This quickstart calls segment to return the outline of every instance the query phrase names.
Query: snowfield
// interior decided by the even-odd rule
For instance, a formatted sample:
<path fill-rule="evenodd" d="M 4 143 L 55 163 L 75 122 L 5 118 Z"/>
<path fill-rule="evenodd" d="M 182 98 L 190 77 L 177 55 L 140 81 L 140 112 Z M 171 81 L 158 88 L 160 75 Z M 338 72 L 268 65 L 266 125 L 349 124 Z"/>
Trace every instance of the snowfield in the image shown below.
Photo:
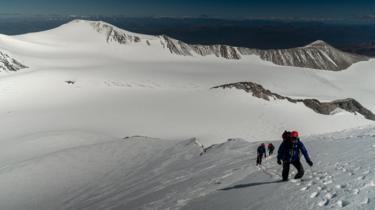
<path fill-rule="evenodd" d="M 0 77 L 1 127 L 0 136 L 6 138 L 12 137 L 16 135 L 53 130 L 68 130 L 73 129 L 106 132 L 119 137 L 135 135 L 143 135 L 166 139 L 185 139 L 193 137 L 199 138 L 207 145 L 222 142 L 229 138 L 238 137 L 251 141 L 279 139 L 280 131 L 293 128 L 306 135 L 326 133 L 374 123 L 361 116 L 346 112 L 325 116 L 318 114 L 302 105 L 279 101 L 264 102 L 238 90 L 210 90 L 215 86 L 235 82 L 246 81 L 255 82 L 276 93 L 294 98 L 314 98 L 324 101 L 349 98 L 354 98 L 371 111 L 375 111 L 375 105 L 373 80 L 374 76 L 374 60 L 356 63 L 346 70 L 338 72 L 325 71 L 303 68 L 278 66 L 262 60 L 253 54 L 238 60 L 230 60 L 213 56 L 184 56 L 173 54 L 161 44 L 163 40 L 158 37 L 137 34 L 114 28 L 130 37 L 139 36 L 140 42 L 119 43 L 107 40 L 109 36 L 104 28 L 98 28 L 96 22 L 82 21 L 73 21 L 58 28 L 43 32 L 14 36 L 0 36 L 0 49 L 7 51 L 20 62 L 29 67 L 14 73 L 3 72 Z"/>
<path fill-rule="evenodd" d="M 237 209 L 326 209 L 330 208 L 373 209 L 372 200 L 375 196 L 373 165 L 369 160 L 373 155 L 374 121 L 365 119 L 362 115 L 338 109 L 328 115 L 319 114 L 300 103 L 292 103 L 286 100 L 264 100 L 237 89 L 210 89 L 219 85 L 244 81 L 255 82 L 276 93 L 293 98 L 326 101 L 349 98 L 354 98 L 370 111 L 375 112 L 374 60 L 359 62 L 342 71 L 328 71 L 297 67 L 279 66 L 253 55 L 247 55 L 238 60 L 227 59 L 213 55 L 203 56 L 196 54 L 189 56 L 171 53 L 164 38 L 125 31 L 114 26 L 108 27 L 103 22 L 73 21 L 52 30 L 15 36 L 0 35 L 0 70 L 0 180 L 0 209 Z M 291 129 L 299 130 L 306 142 L 315 165 L 312 170 L 306 169 L 305 182 L 278 183 L 281 168 L 273 157 L 268 158 L 260 169 L 255 167 L 255 151 L 260 141 L 275 141 L 277 146 L 282 132 Z"/>

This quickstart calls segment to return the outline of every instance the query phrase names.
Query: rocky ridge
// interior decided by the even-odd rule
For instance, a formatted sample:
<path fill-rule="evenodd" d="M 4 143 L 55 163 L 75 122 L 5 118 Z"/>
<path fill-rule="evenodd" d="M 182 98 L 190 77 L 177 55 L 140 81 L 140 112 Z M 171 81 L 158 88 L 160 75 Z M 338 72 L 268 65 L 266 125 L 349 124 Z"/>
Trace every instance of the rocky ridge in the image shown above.
<path fill-rule="evenodd" d="M 369 110 L 360 104 L 359 102 L 352 98 L 342 99 L 336 100 L 329 102 L 322 102 L 316 99 L 295 99 L 288 97 L 280 95 L 269 90 L 264 88 L 263 86 L 256 83 L 250 82 L 237 82 L 239 83 L 234 83 L 217 86 L 211 89 L 216 89 L 220 88 L 224 89 L 229 88 L 233 88 L 245 91 L 252 94 L 252 96 L 263 99 L 268 101 L 273 100 L 286 100 L 292 103 L 303 103 L 307 107 L 311 109 L 317 113 L 325 115 L 331 115 L 335 113 L 339 109 L 344 110 L 351 113 L 357 114 L 357 113 L 362 115 L 367 119 L 375 121 L 375 115 Z"/>
<path fill-rule="evenodd" d="M 368 60 L 369 58 L 365 56 L 352 54 L 344 52 L 335 48 L 323 41 L 317 41 L 303 47 L 287 49 L 278 49 L 264 50 L 230 46 L 226 45 L 190 45 L 178 40 L 176 40 L 166 36 L 162 36 L 162 40 L 166 43 L 166 47 L 169 49 L 171 53 L 180 55 L 189 56 L 197 55 L 204 56 L 213 55 L 227 59 L 234 59 L 239 60 L 245 56 L 254 55 L 258 56 L 263 60 L 271 62 L 277 65 L 300 67 L 324 70 L 338 71 L 346 69 L 355 63 Z"/>
<path fill-rule="evenodd" d="M 18 71 L 19 70 L 26 68 L 28 67 L 24 65 L 15 59 L 10 56 L 6 53 L 0 50 L 0 72 Z"/>

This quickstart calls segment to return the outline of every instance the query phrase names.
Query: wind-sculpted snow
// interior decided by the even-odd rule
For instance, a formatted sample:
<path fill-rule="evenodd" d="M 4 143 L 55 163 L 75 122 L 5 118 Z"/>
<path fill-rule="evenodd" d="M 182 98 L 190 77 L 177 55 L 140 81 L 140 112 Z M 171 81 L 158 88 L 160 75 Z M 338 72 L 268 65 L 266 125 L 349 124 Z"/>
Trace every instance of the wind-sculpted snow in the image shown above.
<path fill-rule="evenodd" d="M 132 137 L 124 139 L 117 139 L 94 133 L 76 132 L 67 131 L 33 135 L 20 139 L 15 139 L 17 144 L 4 145 L 0 148 L 1 154 L 0 167 L 0 209 L 18 209 L 79 209 L 83 210 L 110 209 L 178 209 L 185 205 L 191 200 L 213 192 L 225 185 L 229 185 L 256 171 L 256 169 L 248 165 L 256 155 L 246 153 L 255 149 L 255 144 L 240 140 L 234 140 L 224 143 L 219 147 L 204 152 L 201 144 L 195 138 L 182 141 L 171 141 L 142 137 Z"/>
<path fill-rule="evenodd" d="M 309 168 L 302 159 L 305 170 L 305 175 L 302 180 L 295 180 L 291 178 L 289 182 L 281 182 L 281 166 L 277 165 L 275 156 L 269 156 L 263 160 L 263 166 L 255 166 L 256 150 L 259 143 L 251 143 L 241 139 L 233 139 L 204 148 L 199 139 L 194 138 L 180 141 L 172 141 L 139 136 L 123 138 L 115 138 L 99 133 L 76 131 L 43 132 L 16 138 L 3 143 L 0 149 L 0 209 L 18 210 L 35 209 L 41 210 L 54 209 L 58 210 L 69 209 L 93 210 L 110 209 L 152 209 L 156 210 L 169 209 L 183 209 L 187 210 L 198 209 L 268 209 L 272 210 L 283 209 L 328 209 L 345 207 L 350 210 L 375 208 L 372 200 L 375 194 L 375 174 L 373 161 L 368 161 L 375 155 L 374 134 L 374 126 L 342 132 L 301 138 L 308 150 L 314 163 L 313 168 Z M 281 141 L 272 142 L 277 148 Z M 292 167 L 290 177 L 296 174 Z"/>
<path fill-rule="evenodd" d="M 367 119 L 375 121 L 375 115 L 369 110 L 364 107 L 356 100 L 351 98 L 335 100 L 330 102 L 321 102 L 316 99 L 295 99 L 277 94 L 270 91 L 266 89 L 261 85 L 251 82 L 240 82 L 236 83 L 228 84 L 213 87 L 213 89 L 221 88 L 225 89 L 226 88 L 234 88 L 242 90 L 251 93 L 254 97 L 261 98 L 268 101 L 271 99 L 286 100 L 293 103 L 303 103 L 307 107 L 313 110 L 318 113 L 326 115 L 331 115 L 338 111 L 343 110 L 356 114 L 358 113 L 362 115 Z"/>
<path fill-rule="evenodd" d="M 18 61 L 10 56 L 4 52 L 3 53 L 0 49 L 0 72 L 15 71 L 21 70 L 22 69 L 27 68 L 26 66 L 22 64 Z"/>
<path fill-rule="evenodd" d="M 289 182 L 280 182 L 281 176 L 281 166 L 277 165 L 275 157 L 267 158 L 257 173 L 251 174 L 244 179 L 232 185 L 226 185 L 217 192 L 193 200 L 181 209 L 186 210 L 198 209 L 215 210 L 238 209 L 268 209 L 272 210 L 285 209 L 346 209 L 350 210 L 365 209 L 374 209 L 375 205 L 373 201 L 375 193 L 375 178 L 374 165 L 373 161 L 369 161 L 375 153 L 374 136 L 365 136 L 355 135 L 362 133 L 362 129 L 356 129 L 335 134 L 322 135 L 318 139 L 314 136 L 302 139 L 310 153 L 314 163 L 313 167 L 309 168 L 302 157 L 302 162 L 305 168 L 305 174 L 302 180 L 295 180 L 291 178 Z M 296 172 L 293 167 L 290 176 L 294 176 Z M 370 130 L 374 131 L 373 126 Z"/>

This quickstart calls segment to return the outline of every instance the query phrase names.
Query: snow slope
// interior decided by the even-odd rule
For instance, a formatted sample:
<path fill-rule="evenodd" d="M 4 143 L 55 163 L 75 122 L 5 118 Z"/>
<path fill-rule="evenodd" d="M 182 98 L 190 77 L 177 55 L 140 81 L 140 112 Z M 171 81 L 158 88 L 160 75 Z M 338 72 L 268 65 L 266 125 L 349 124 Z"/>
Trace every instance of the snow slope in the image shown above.
<path fill-rule="evenodd" d="M 218 188 L 214 186 L 207 188 L 207 182 L 214 183 L 220 181 L 221 176 L 227 175 L 231 171 L 231 167 L 245 167 L 240 170 L 248 170 L 244 163 L 248 161 L 244 154 L 239 154 L 238 147 L 230 148 L 235 151 L 221 151 L 232 144 L 216 150 L 223 152 L 213 152 L 206 156 L 202 155 L 203 149 L 199 143 L 194 139 L 179 142 L 154 139 L 143 137 L 135 137 L 124 139 L 118 139 L 97 133 L 62 131 L 61 132 L 39 133 L 3 142 L 1 150 L 0 184 L 1 188 L 0 209 L 127 209 L 139 209 L 143 206 L 147 208 L 155 207 L 161 209 L 174 205 L 177 197 L 182 198 L 199 196 L 198 191 L 205 193 Z M 231 159 L 220 159 L 219 156 L 228 153 L 244 159 L 235 162 Z M 217 180 L 211 175 L 214 171 L 217 175 Z M 240 145 L 250 144 L 241 140 Z M 191 181 L 197 182 L 195 185 Z"/>
<path fill-rule="evenodd" d="M 304 164 L 306 172 L 305 176 L 302 181 L 292 180 L 288 183 L 280 182 L 281 167 L 276 164 L 274 158 L 268 159 L 260 171 L 250 174 L 245 178 L 232 185 L 226 186 L 212 194 L 202 197 L 191 202 L 182 209 L 233 209 L 283 209 L 374 209 L 375 185 L 374 165 L 371 159 L 375 152 L 374 145 L 375 135 L 374 128 L 350 130 L 343 132 L 321 136 L 313 136 L 306 139 L 307 146 L 316 164 L 313 168 L 308 168 L 307 164 Z"/>
<path fill-rule="evenodd" d="M 133 137 L 120 139 L 97 133 L 77 131 L 66 131 L 43 133 L 37 133 L 3 142 L 0 151 L 0 209 L 91 209 L 261 209 L 328 209 L 344 207 L 348 209 L 374 209 L 375 178 L 373 161 L 369 161 L 374 155 L 374 143 L 375 129 L 372 127 L 321 136 L 312 136 L 304 139 L 315 166 L 309 170 L 305 164 L 306 174 L 303 181 L 280 182 L 281 167 L 277 165 L 274 156 L 267 158 L 261 168 L 255 167 L 255 153 L 258 143 L 252 143 L 239 139 L 232 139 L 222 144 L 215 145 L 204 150 L 199 142 L 195 139 L 180 141 L 171 141 L 141 137 Z M 292 176 L 296 172 L 292 168 Z"/>

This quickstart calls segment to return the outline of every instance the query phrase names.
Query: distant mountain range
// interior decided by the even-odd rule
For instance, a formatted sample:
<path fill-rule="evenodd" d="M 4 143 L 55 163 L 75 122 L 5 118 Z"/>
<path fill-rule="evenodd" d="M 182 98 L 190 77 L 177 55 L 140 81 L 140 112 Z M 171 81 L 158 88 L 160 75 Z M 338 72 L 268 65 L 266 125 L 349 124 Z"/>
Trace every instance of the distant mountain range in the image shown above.
<path fill-rule="evenodd" d="M 375 26 L 369 22 L 365 22 L 338 21 L 322 19 L 269 19 L 228 20 L 211 18 L 196 18 L 188 17 L 184 18 L 162 17 L 136 18 L 122 17 L 89 16 L 84 19 L 103 20 L 119 27 L 143 34 L 150 34 L 155 35 L 164 34 L 168 36 L 191 44 L 212 45 L 218 44 L 260 49 L 282 49 L 293 48 L 306 45 L 316 40 L 323 40 L 329 43 L 336 48 L 349 52 L 371 56 L 375 55 L 375 49 L 373 46 L 375 42 Z M 47 30 L 56 27 L 78 17 L 74 16 L 61 17 L 59 16 L 39 16 L 41 17 L 23 18 L 0 18 L 0 34 L 5 34 L 12 35 Z"/>
<path fill-rule="evenodd" d="M 151 37 L 145 37 L 126 31 L 104 22 L 89 22 L 97 32 L 106 34 L 105 38 L 107 42 L 116 42 L 122 44 L 129 44 L 144 41 L 147 45 L 151 45 L 150 39 L 159 39 L 162 46 L 167 49 L 173 54 L 185 56 L 207 56 L 212 55 L 227 59 L 234 59 L 238 60 L 244 57 L 252 55 L 259 56 L 262 60 L 269 61 L 275 64 L 285 66 L 291 66 L 335 71 L 339 70 L 343 70 L 355 63 L 369 59 L 365 56 L 355 55 L 341 51 L 335 48 L 323 41 L 316 41 L 306 46 L 296 48 L 276 50 L 266 50 L 254 49 L 224 45 L 200 45 L 188 44 L 182 41 L 174 39 L 165 35 Z M 71 23 L 74 24 L 79 24 L 83 20 L 76 20 Z"/>
<path fill-rule="evenodd" d="M 166 48 L 173 54 L 185 56 L 207 56 L 212 55 L 223 58 L 239 60 L 245 57 L 253 55 L 260 57 L 263 60 L 268 61 L 281 66 L 289 66 L 336 71 L 343 70 L 355 63 L 368 60 L 368 57 L 364 56 L 347 53 L 339 50 L 335 48 L 323 41 L 318 40 L 306 46 L 288 49 L 272 49 L 268 50 L 254 49 L 224 45 L 206 45 L 188 44 L 182 41 L 174 39 L 165 35 L 155 36 L 148 36 L 132 33 L 119 28 L 107 23 L 99 21 L 93 21 L 75 20 L 68 24 L 79 24 L 82 22 L 88 23 L 99 33 L 105 35 L 105 42 L 115 42 L 121 44 L 130 44 L 144 41 L 147 45 L 151 45 L 151 40 L 156 39 L 160 40 L 159 44 L 164 48 Z M 27 67 L 14 58 L 0 51 L 0 69 L 4 71 L 16 71 Z"/>

